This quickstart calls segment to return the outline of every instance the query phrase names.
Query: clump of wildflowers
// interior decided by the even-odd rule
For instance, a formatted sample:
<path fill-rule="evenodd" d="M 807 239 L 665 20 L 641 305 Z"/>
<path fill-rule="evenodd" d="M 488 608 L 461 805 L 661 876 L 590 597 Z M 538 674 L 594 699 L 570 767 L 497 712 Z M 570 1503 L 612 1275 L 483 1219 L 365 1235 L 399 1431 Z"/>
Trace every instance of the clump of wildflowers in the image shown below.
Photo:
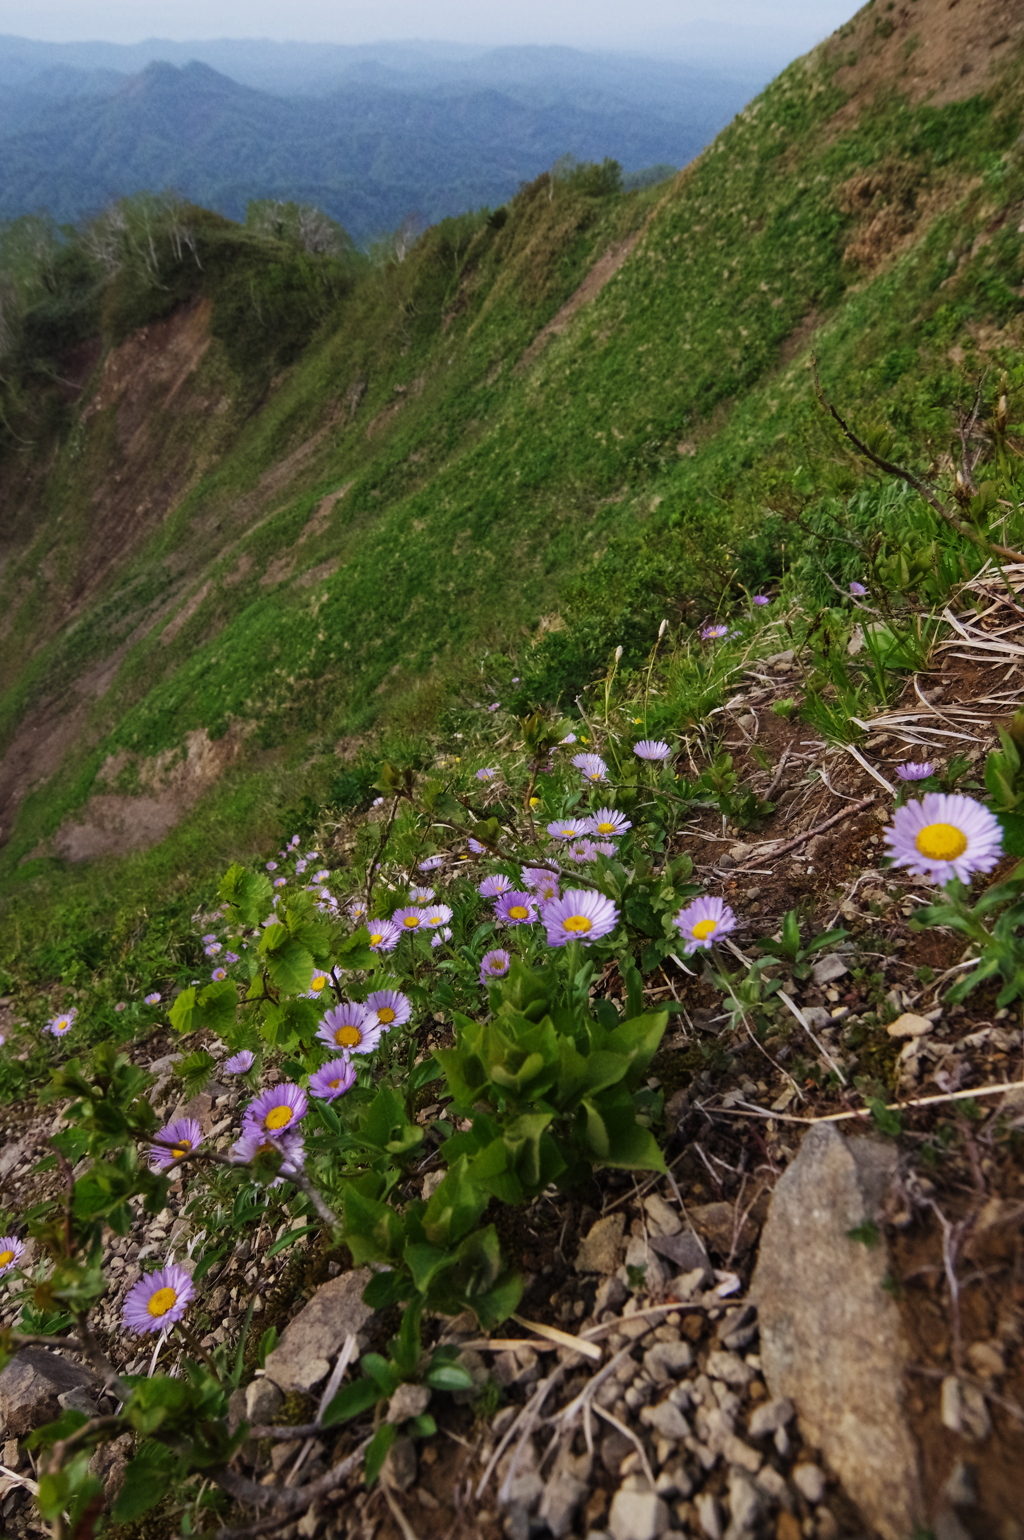
<path fill-rule="evenodd" d="M 181 1320 L 195 1293 L 193 1281 L 183 1266 L 173 1264 L 141 1278 L 129 1292 L 124 1303 L 122 1320 L 126 1329 L 139 1333 L 152 1333 L 161 1331 Z"/>
<path fill-rule="evenodd" d="M 592 753 L 580 753 L 573 757 L 572 762 L 573 766 L 578 769 L 586 780 L 593 782 L 603 781 L 607 778 L 608 768 L 605 762 L 599 755 Z"/>

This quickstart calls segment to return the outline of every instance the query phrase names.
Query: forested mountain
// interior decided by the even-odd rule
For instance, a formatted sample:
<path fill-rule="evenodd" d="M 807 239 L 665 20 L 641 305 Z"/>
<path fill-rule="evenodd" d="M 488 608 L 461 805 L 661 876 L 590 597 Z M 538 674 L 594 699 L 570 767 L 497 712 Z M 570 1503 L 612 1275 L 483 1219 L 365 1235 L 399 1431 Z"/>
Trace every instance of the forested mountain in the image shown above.
<path fill-rule="evenodd" d="M 75 220 L 124 195 L 168 188 L 233 218 L 244 217 L 247 201 L 267 197 L 316 203 L 361 242 L 415 213 L 425 223 L 474 207 L 501 205 L 526 181 L 566 154 L 585 160 L 616 159 L 629 171 L 657 164 L 678 166 L 693 158 L 748 96 L 749 80 L 721 78 L 678 65 L 557 49 L 504 49 L 451 57 L 425 47 L 326 51 L 314 63 L 288 49 L 247 52 L 246 44 L 208 45 L 207 52 L 232 67 L 235 77 L 198 60 L 149 62 L 138 74 L 121 75 L 105 62 L 122 56 L 109 46 L 86 45 L 57 49 L 0 39 L 0 217 L 46 210 L 59 221 Z"/>

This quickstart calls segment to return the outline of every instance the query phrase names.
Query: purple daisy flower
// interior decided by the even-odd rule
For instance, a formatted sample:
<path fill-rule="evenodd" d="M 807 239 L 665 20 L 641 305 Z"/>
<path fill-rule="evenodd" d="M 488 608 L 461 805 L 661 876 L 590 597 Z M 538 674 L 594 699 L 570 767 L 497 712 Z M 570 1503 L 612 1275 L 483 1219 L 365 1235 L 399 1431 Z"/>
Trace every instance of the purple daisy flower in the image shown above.
<path fill-rule="evenodd" d="M 690 955 L 699 948 L 709 947 L 715 941 L 735 929 L 736 919 L 733 910 L 718 897 L 704 897 L 697 899 L 680 910 L 674 918 L 674 923 L 686 942 L 683 955 Z"/>
<path fill-rule="evenodd" d="M 304 873 L 309 863 L 305 860 L 298 860 L 295 864 L 295 868 L 294 868 L 296 875 L 300 875 Z"/>
<path fill-rule="evenodd" d="M 451 927 L 444 926 L 434 932 L 431 938 L 431 948 L 439 948 L 442 944 L 451 940 L 453 933 Z"/>
<path fill-rule="evenodd" d="M 311 977 L 309 989 L 304 998 L 319 998 L 324 988 L 329 982 L 329 975 L 323 972 L 317 971 Z"/>
<path fill-rule="evenodd" d="M 0 1236 L 0 1277 L 17 1265 L 25 1250 L 25 1244 L 15 1236 Z"/>
<path fill-rule="evenodd" d="M 224 960 L 227 964 L 232 965 L 240 960 L 239 955 L 231 951 L 227 951 L 225 954 Z"/>
<path fill-rule="evenodd" d="M 709 625 L 702 628 L 700 635 L 702 640 L 720 639 L 728 634 L 728 626 L 719 624 L 721 625 Z"/>
<path fill-rule="evenodd" d="M 592 782 L 598 782 L 607 779 L 608 766 L 599 755 L 590 753 L 581 753 L 574 756 L 571 762 L 575 768 L 579 769 L 585 779 Z"/>
<path fill-rule="evenodd" d="M 444 859 L 444 855 L 436 854 L 426 858 L 418 863 L 418 870 L 426 872 L 433 871 L 443 865 Z"/>
<path fill-rule="evenodd" d="M 393 949 L 397 945 L 402 933 L 397 924 L 390 920 L 372 919 L 367 922 L 370 948 L 377 952 L 387 952 Z"/>
<path fill-rule="evenodd" d="M 588 833 L 599 835 L 604 839 L 613 838 L 622 834 L 632 826 L 631 821 L 625 818 L 623 814 L 611 808 L 602 808 L 595 811 L 590 817 Z"/>
<path fill-rule="evenodd" d="M 140 1333 L 159 1332 L 180 1321 L 195 1294 L 194 1283 L 183 1266 L 172 1264 L 140 1279 L 129 1292 L 124 1302 L 122 1319 L 125 1329 Z"/>
<path fill-rule="evenodd" d="M 324 882 L 328 880 L 331 874 L 329 869 L 319 869 L 313 876 L 312 882 Z"/>
<path fill-rule="evenodd" d="M 410 888 L 409 898 L 412 902 L 421 905 L 428 903 L 435 895 L 435 890 L 429 887 L 417 887 Z"/>
<path fill-rule="evenodd" d="M 158 1142 L 151 1145 L 149 1152 L 151 1169 L 157 1171 L 167 1170 L 184 1156 L 204 1142 L 200 1124 L 193 1118 L 182 1118 L 166 1125 L 159 1130 L 155 1137 Z"/>
<path fill-rule="evenodd" d="M 479 855 L 487 853 L 487 847 L 471 836 L 466 843 L 471 853 Z"/>
<path fill-rule="evenodd" d="M 522 879 L 526 887 L 530 889 L 538 902 L 546 902 L 559 896 L 560 889 L 557 876 L 552 872 L 539 868 L 526 867 L 522 872 Z"/>
<path fill-rule="evenodd" d="M 509 891 L 502 894 L 495 905 L 495 917 L 501 923 L 516 925 L 534 923 L 537 919 L 537 895 L 527 892 Z"/>
<path fill-rule="evenodd" d="M 211 972 L 211 977 L 212 981 L 217 982 L 223 981 L 228 976 L 224 967 L 216 967 Z"/>
<path fill-rule="evenodd" d="M 127 1002 L 122 1001 L 115 1003 L 114 1010 L 119 1013 L 123 1011 L 127 1008 Z"/>
<path fill-rule="evenodd" d="M 77 1009 L 73 1007 L 67 1011 L 57 1015 L 46 1024 L 44 1031 L 56 1037 L 62 1037 L 73 1027 L 77 1014 Z"/>
<path fill-rule="evenodd" d="M 565 854 L 568 859 L 578 864 L 590 862 L 596 859 L 598 852 L 596 844 L 591 840 L 585 839 L 570 844 L 566 849 Z"/>
<path fill-rule="evenodd" d="M 347 912 L 352 922 L 357 925 L 361 923 L 365 918 L 367 914 L 367 909 L 365 904 L 358 900 L 354 900 L 348 905 Z"/>
<path fill-rule="evenodd" d="M 306 1114 L 308 1105 L 305 1092 L 299 1086 L 289 1082 L 285 1082 L 261 1093 L 245 1110 L 243 1124 L 257 1127 L 262 1133 L 277 1136 L 285 1130 L 294 1127 Z"/>
<path fill-rule="evenodd" d="M 547 825 L 547 832 L 554 838 L 561 840 L 576 840 L 589 832 L 589 820 L 585 818 L 580 819 L 570 818 L 555 820 Z"/>
<path fill-rule="evenodd" d="M 276 871 L 278 867 L 278 863 L 275 861 L 268 861 L 265 865 L 265 869 L 270 872 Z"/>
<path fill-rule="evenodd" d="M 588 944 L 609 934 L 618 923 L 619 911 L 615 904 L 602 894 L 589 890 L 570 890 L 557 899 L 548 902 L 543 908 L 542 919 L 547 931 L 548 946 L 564 946 L 576 940 Z"/>
<path fill-rule="evenodd" d="M 160 1003 L 161 997 L 160 993 L 155 991 L 148 994 L 144 997 L 144 1003 L 151 1006 Z"/>
<path fill-rule="evenodd" d="M 232 1074 L 242 1074 L 250 1070 L 255 1060 L 255 1054 L 247 1048 L 236 1053 L 224 1061 L 222 1068 L 224 1072 Z"/>
<path fill-rule="evenodd" d="M 282 876 L 274 879 L 273 884 L 274 887 L 279 889 L 288 884 L 287 883 L 288 879 Z"/>
<path fill-rule="evenodd" d="M 907 762 L 895 767 L 896 776 L 904 781 L 917 781 L 925 779 L 934 773 L 934 765 L 929 760 L 923 763 Z"/>
<path fill-rule="evenodd" d="M 221 943 L 214 941 L 207 945 L 204 949 L 205 955 L 209 957 L 216 956 L 222 949 Z"/>
<path fill-rule="evenodd" d="M 640 741 L 634 745 L 633 752 L 639 758 L 646 761 L 667 761 L 671 756 L 672 751 L 669 744 L 660 740 L 645 740 Z"/>
<path fill-rule="evenodd" d="M 374 1014 L 379 1025 L 386 1030 L 393 1026 L 402 1026 L 410 1019 L 412 1012 L 412 1003 L 406 995 L 396 990 L 386 989 L 372 992 L 366 999 L 365 1004 L 366 1009 Z"/>
<path fill-rule="evenodd" d="M 510 890 L 513 886 L 512 879 L 502 873 L 496 873 L 488 876 L 481 881 L 477 890 L 484 898 L 495 898 Z"/>
<path fill-rule="evenodd" d="M 391 920 L 398 929 L 400 934 L 406 931 L 414 931 L 425 928 L 425 919 L 423 909 L 418 905 L 411 905 L 396 910 Z"/>
<path fill-rule="evenodd" d="M 320 1024 L 317 1034 L 318 1039 L 336 1052 L 340 1050 L 349 1053 L 370 1053 L 378 1047 L 383 1028 L 373 1011 L 360 1004 L 344 1001 L 326 1013 Z"/>
<path fill-rule="evenodd" d="M 974 872 L 990 872 L 998 862 L 1003 842 L 1003 831 L 997 819 L 983 804 L 965 795 L 928 792 L 918 801 L 910 802 L 895 811 L 893 825 L 882 832 L 894 865 L 907 867 L 916 875 L 941 886 L 955 878 L 968 883 Z"/>
<path fill-rule="evenodd" d="M 511 956 L 508 951 L 499 948 L 487 952 L 481 960 L 480 975 L 481 983 L 485 983 L 492 979 L 503 977 L 508 973 L 511 961 Z"/>
<path fill-rule="evenodd" d="M 575 734 L 571 732 L 567 734 L 559 741 L 560 745 L 570 745 L 576 742 L 577 738 Z"/>
<path fill-rule="evenodd" d="M 217 940 L 215 933 L 209 933 L 202 936 L 201 940 L 203 944 L 211 943 Z"/>
<path fill-rule="evenodd" d="M 497 777 L 498 773 L 498 769 L 491 767 L 486 767 L 480 769 L 475 772 L 476 779 L 483 781 L 490 781 Z"/>
<path fill-rule="evenodd" d="M 852 596 L 859 597 L 867 596 L 868 590 L 864 585 L 857 581 L 850 581 L 849 586 L 849 592 Z"/>
<path fill-rule="evenodd" d="M 270 1186 L 279 1186 L 283 1178 L 294 1174 L 301 1170 L 304 1162 L 304 1141 L 299 1133 L 287 1132 L 274 1136 L 253 1124 L 244 1125 L 239 1138 L 231 1148 L 232 1155 L 237 1163 L 249 1163 L 261 1154 L 276 1152 L 282 1156 L 280 1175 Z"/>
<path fill-rule="evenodd" d="M 312 1095 L 330 1101 L 344 1094 L 356 1083 L 356 1069 L 348 1059 L 340 1058 L 328 1062 L 309 1078 L 309 1090 Z"/>
<path fill-rule="evenodd" d="M 446 924 L 452 917 L 452 911 L 450 907 L 442 903 L 436 903 L 423 907 L 427 926 L 432 929 Z"/>
<path fill-rule="evenodd" d="M 771 601 L 769 596 L 759 594 L 752 596 L 752 603 L 758 606 L 767 606 Z"/>
<path fill-rule="evenodd" d="M 494 702 L 488 706 L 489 712 L 494 712 L 500 709 L 500 702 Z"/>

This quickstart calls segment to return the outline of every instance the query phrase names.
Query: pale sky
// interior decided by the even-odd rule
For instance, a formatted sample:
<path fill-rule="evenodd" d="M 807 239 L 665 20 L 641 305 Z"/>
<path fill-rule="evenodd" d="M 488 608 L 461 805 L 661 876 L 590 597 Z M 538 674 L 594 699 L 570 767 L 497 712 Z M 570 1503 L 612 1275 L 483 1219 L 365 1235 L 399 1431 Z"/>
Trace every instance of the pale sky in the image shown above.
<path fill-rule="evenodd" d="M 0 0 L 0 32 L 52 42 L 96 40 L 133 44 L 153 37 L 180 41 L 232 37 L 358 44 L 411 38 L 478 44 L 564 44 L 587 50 L 627 50 L 639 53 L 728 57 L 733 50 L 746 60 L 760 52 L 773 60 L 795 57 L 829 34 L 858 8 L 856 0 L 515 0 L 515 4 L 470 0 L 249 0 L 31 0 Z"/>

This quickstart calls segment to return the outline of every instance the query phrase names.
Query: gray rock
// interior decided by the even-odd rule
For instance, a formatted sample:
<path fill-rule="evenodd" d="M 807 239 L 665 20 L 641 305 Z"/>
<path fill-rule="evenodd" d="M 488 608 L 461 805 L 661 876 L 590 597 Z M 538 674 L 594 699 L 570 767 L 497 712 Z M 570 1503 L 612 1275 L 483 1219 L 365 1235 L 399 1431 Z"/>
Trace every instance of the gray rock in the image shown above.
<path fill-rule="evenodd" d="M 986 1438 L 991 1430 L 991 1422 L 985 1397 L 982 1391 L 971 1383 L 951 1375 L 943 1379 L 941 1391 L 941 1416 L 943 1424 L 952 1431 L 971 1440 L 980 1442 Z"/>
<path fill-rule="evenodd" d="M 395 1490 L 402 1492 L 408 1491 L 416 1482 L 418 1471 L 418 1460 L 415 1445 L 411 1438 L 400 1436 L 395 1441 L 386 1455 L 381 1471 L 381 1479 Z"/>
<path fill-rule="evenodd" d="M 386 1420 L 390 1423 L 399 1424 L 409 1419 L 422 1415 L 426 1410 L 431 1398 L 431 1392 L 428 1386 L 402 1383 L 390 1398 Z"/>
<path fill-rule="evenodd" d="M 903 1375 L 909 1356 L 896 1305 L 882 1286 L 889 1266 L 885 1246 L 867 1247 L 850 1239 L 848 1232 L 870 1219 L 877 1222 L 896 1167 L 896 1146 L 868 1135 L 845 1140 L 832 1126 L 819 1124 L 805 1136 L 801 1149 L 776 1186 L 750 1293 L 759 1311 L 763 1372 L 773 1396 L 793 1399 L 808 1443 L 817 1448 L 883 1540 L 903 1540 L 925 1521 L 916 1448 L 902 1409 Z"/>
<path fill-rule="evenodd" d="M 601 1463 L 608 1474 L 614 1477 L 618 1477 L 623 1460 L 636 1448 L 631 1440 L 623 1434 L 612 1430 L 602 1441 L 600 1451 Z"/>
<path fill-rule="evenodd" d="M 598 1287 L 595 1299 L 594 1312 L 599 1317 L 605 1310 L 618 1311 L 630 1295 L 625 1283 L 614 1273 L 612 1276 L 606 1277 Z"/>
<path fill-rule="evenodd" d="M 253 1425 L 274 1425 L 284 1400 L 283 1393 L 273 1381 L 265 1377 L 260 1377 L 252 1381 L 245 1389 L 244 1414 L 247 1421 Z"/>
<path fill-rule="evenodd" d="M 0 1438 L 7 1439 L 20 1436 L 58 1417 L 61 1411 L 60 1395 L 96 1386 L 94 1376 L 88 1371 L 40 1347 L 22 1348 L 0 1374 Z"/>
<path fill-rule="evenodd" d="M 575 1266 L 578 1272 L 591 1272 L 605 1274 L 614 1274 L 622 1258 L 625 1215 L 620 1211 L 598 1220 L 581 1242 L 577 1255 Z"/>
<path fill-rule="evenodd" d="M 748 1428 L 751 1437 L 757 1438 L 772 1434 L 785 1427 L 795 1414 L 793 1402 L 787 1398 L 776 1398 L 754 1408 L 748 1420 Z"/>
<path fill-rule="evenodd" d="M 653 1225 L 662 1237 L 674 1236 L 681 1231 L 683 1227 L 681 1218 L 658 1193 L 653 1193 L 645 1199 L 644 1207 Z"/>
<path fill-rule="evenodd" d="M 732 1469 L 728 1478 L 728 1497 L 730 1513 L 730 1522 L 727 1532 L 727 1540 L 737 1540 L 740 1536 L 748 1534 L 753 1530 L 764 1506 L 762 1495 L 749 1475 L 741 1469 Z"/>
<path fill-rule="evenodd" d="M 824 986 L 841 977 L 849 971 L 847 962 L 838 954 L 832 953 L 823 957 L 812 966 L 812 975 L 815 985 Z"/>
<path fill-rule="evenodd" d="M 823 1471 L 815 1464 L 809 1462 L 796 1465 L 790 1475 L 794 1484 L 807 1501 L 813 1505 L 819 1504 L 824 1497 L 826 1481 Z"/>
<path fill-rule="evenodd" d="M 720 1509 L 717 1501 L 713 1494 L 706 1492 L 702 1492 L 697 1497 L 695 1502 L 698 1518 L 705 1540 L 722 1540 L 722 1529 Z"/>
<path fill-rule="evenodd" d="M 933 1532 L 936 1540 L 971 1540 L 970 1533 L 951 1509 L 945 1508 L 938 1512 L 933 1521 Z"/>
<path fill-rule="evenodd" d="M 669 1461 L 658 1475 L 656 1482 L 656 1492 L 668 1500 L 688 1498 L 692 1494 L 694 1483 L 689 1471 L 681 1459 L 675 1458 Z"/>
<path fill-rule="evenodd" d="M 954 1465 L 942 1488 L 942 1495 L 948 1503 L 955 1507 L 971 1507 L 977 1503 L 977 1489 L 972 1468 L 962 1460 L 957 1460 Z"/>
<path fill-rule="evenodd" d="M 644 1354 L 644 1367 L 651 1380 L 656 1384 L 668 1383 L 693 1365 L 693 1349 L 687 1341 L 678 1342 L 658 1342 Z"/>
<path fill-rule="evenodd" d="M 766 1465 L 756 1474 L 756 1481 L 759 1488 L 775 1503 L 790 1506 L 790 1502 L 787 1484 L 784 1477 L 770 1465 Z"/>
<path fill-rule="evenodd" d="M 655 1540 L 668 1529 L 669 1511 L 666 1502 L 652 1490 L 635 1489 L 630 1477 L 613 1497 L 609 1518 L 609 1530 L 614 1540 Z"/>
<path fill-rule="evenodd" d="M 545 1523 L 555 1540 L 561 1540 L 571 1531 L 577 1509 L 585 1500 L 589 1491 L 590 1457 L 586 1455 L 576 1457 L 564 1450 L 545 1486 L 538 1511 L 538 1518 Z"/>
<path fill-rule="evenodd" d="M 321 1285 L 311 1300 L 287 1326 L 280 1342 L 266 1358 L 265 1373 L 286 1393 L 307 1392 L 326 1377 L 347 1336 L 355 1332 L 359 1353 L 368 1347 L 368 1329 L 377 1313 L 362 1302 L 362 1293 L 371 1277 L 369 1269 L 362 1268 L 344 1274 Z"/>
<path fill-rule="evenodd" d="M 755 1371 L 734 1353 L 717 1350 L 710 1353 L 707 1360 L 706 1371 L 711 1378 L 719 1380 L 731 1386 L 742 1388 L 754 1378 Z"/>
<path fill-rule="evenodd" d="M 713 1275 L 707 1251 L 702 1240 L 691 1227 L 671 1234 L 650 1235 L 651 1248 L 668 1259 L 684 1274 L 699 1269 L 707 1281 L 711 1281 Z"/>
<path fill-rule="evenodd" d="M 80 1386 L 60 1393 L 57 1399 L 61 1409 L 81 1411 L 91 1418 L 97 1415 L 98 1409 L 95 1399 L 84 1387 Z"/>
<path fill-rule="evenodd" d="M 665 1401 L 654 1407 L 645 1407 L 639 1416 L 642 1423 L 651 1427 L 663 1438 L 678 1441 L 690 1436 L 691 1430 L 682 1413 L 671 1401 Z"/>
<path fill-rule="evenodd" d="M 664 1290 L 668 1276 L 665 1268 L 646 1237 L 630 1237 L 627 1247 L 625 1261 L 627 1268 L 644 1269 L 644 1287 L 653 1294 L 658 1295 Z"/>

